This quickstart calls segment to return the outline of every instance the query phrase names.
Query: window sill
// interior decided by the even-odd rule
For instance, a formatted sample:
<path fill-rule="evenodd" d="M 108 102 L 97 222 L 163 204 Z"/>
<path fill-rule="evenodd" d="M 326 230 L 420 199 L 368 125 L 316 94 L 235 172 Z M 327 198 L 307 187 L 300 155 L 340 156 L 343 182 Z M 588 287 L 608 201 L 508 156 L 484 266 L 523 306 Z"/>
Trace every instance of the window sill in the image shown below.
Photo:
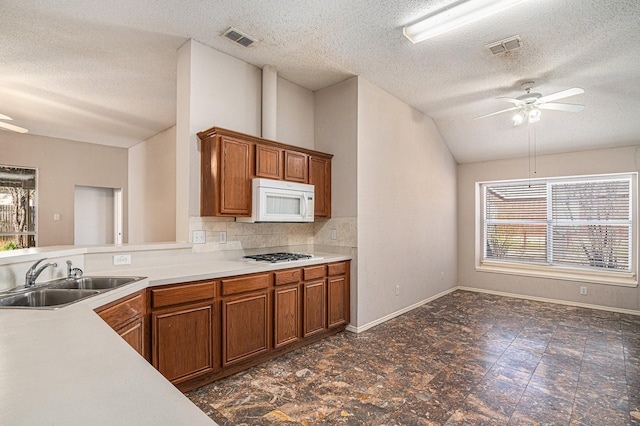
<path fill-rule="evenodd" d="M 573 270 L 569 270 L 561 268 L 528 266 L 517 265 L 493 262 L 486 262 L 476 266 L 476 271 L 480 272 L 497 273 L 531 277 L 552 279 L 611 285 L 629 287 L 638 287 L 637 275 L 630 273 L 616 273 L 596 272 Z"/>

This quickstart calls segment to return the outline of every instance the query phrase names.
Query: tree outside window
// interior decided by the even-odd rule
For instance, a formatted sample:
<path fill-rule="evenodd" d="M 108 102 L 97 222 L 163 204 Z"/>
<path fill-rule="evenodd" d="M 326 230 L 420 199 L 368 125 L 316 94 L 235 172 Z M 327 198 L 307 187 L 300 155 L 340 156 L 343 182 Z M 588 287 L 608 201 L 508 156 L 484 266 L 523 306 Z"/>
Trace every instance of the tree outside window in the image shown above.
<path fill-rule="evenodd" d="M 36 170 L 32 168 L 26 168 L 0 165 L 0 250 L 7 250 L 32 247 L 36 246 Z"/>

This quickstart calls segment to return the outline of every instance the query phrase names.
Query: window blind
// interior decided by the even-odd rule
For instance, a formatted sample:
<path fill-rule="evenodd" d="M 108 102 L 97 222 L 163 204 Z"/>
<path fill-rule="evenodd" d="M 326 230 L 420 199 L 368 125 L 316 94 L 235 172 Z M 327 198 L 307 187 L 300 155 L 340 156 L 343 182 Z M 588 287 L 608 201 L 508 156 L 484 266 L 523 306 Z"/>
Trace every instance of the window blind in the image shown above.
<path fill-rule="evenodd" d="M 539 180 L 534 183 L 524 182 L 500 182 L 483 184 L 483 260 L 487 260 L 615 271 L 631 271 L 632 224 L 631 177 L 580 180 L 560 179 Z"/>

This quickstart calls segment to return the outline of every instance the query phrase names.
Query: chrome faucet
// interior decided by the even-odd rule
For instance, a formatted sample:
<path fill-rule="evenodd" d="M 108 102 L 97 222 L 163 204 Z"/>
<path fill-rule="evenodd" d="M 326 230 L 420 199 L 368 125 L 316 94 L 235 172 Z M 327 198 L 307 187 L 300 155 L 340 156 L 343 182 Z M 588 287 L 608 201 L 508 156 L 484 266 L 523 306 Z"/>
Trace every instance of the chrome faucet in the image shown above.
<path fill-rule="evenodd" d="M 30 267 L 26 274 L 25 279 L 25 286 L 26 288 L 35 286 L 35 282 L 38 277 L 48 266 L 57 267 L 57 263 L 48 263 L 43 265 L 38 268 L 38 265 L 47 259 L 45 258 L 39 260 L 34 264 Z"/>
<path fill-rule="evenodd" d="M 78 268 L 73 268 L 71 259 L 66 261 L 67 267 L 67 278 L 69 279 L 73 279 L 81 277 L 83 273 L 82 269 Z"/>

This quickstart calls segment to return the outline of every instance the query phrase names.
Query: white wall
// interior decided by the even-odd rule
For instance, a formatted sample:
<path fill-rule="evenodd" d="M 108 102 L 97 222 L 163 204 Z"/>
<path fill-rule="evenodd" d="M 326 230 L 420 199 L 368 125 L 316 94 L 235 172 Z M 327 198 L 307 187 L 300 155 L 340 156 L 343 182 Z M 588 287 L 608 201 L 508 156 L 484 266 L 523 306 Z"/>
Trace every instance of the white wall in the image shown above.
<path fill-rule="evenodd" d="M 332 165 L 332 217 L 352 217 L 357 215 L 357 160 L 358 152 L 357 147 L 358 107 L 358 78 L 355 77 L 315 92 L 315 144 L 317 150 L 333 154 Z"/>
<path fill-rule="evenodd" d="M 38 219 L 38 246 L 69 245 L 74 244 L 74 191 L 76 185 L 116 188 L 123 188 L 125 200 L 124 211 L 127 211 L 126 199 L 127 193 L 127 149 L 11 132 L 0 132 L 0 164 L 38 168 Z M 127 241 L 127 218 L 125 214 L 123 228 L 125 232 L 123 241 Z M 60 214 L 60 220 L 54 220 L 54 214 Z"/>
<path fill-rule="evenodd" d="M 475 271 L 475 237 L 477 221 L 475 215 L 476 204 L 475 195 L 475 182 L 483 181 L 527 178 L 529 174 L 529 158 L 514 159 L 458 165 L 458 284 L 463 286 L 508 293 L 625 309 L 640 309 L 640 289 L 608 285 L 482 272 Z M 631 147 L 540 156 L 536 160 L 536 177 L 574 176 L 579 175 L 638 171 L 640 156 L 637 146 Z M 579 296 L 579 287 L 583 285 L 588 285 L 588 296 Z"/>
<path fill-rule="evenodd" d="M 358 253 L 358 301 L 357 326 L 363 326 L 453 288 L 457 284 L 456 243 L 456 164 L 432 120 L 386 92 L 363 79 L 358 77 L 357 167 Z M 395 296 L 395 285 L 400 285 L 400 296 Z"/>
<path fill-rule="evenodd" d="M 129 172 L 129 243 L 174 241 L 176 237 L 175 227 L 176 223 L 176 128 L 175 126 L 159 134 L 130 148 L 128 158 Z"/>
<path fill-rule="evenodd" d="M 277 137 L 276 141 L 287 144 L 301 147 L 309 149 L 314 149 L 314 93 L 307 89 L 301 87 L 281 78 L 277 78 Z"/>
<path fill-rule="evenodd" d="M 261 136 L 261 105 L 262 73 L 261 69 L 191 39 L 178 50 L 176 150 L 176 239 L 189 241 L 189 216 L 199 216 L 200 184 L 200 157 L 197 133 L 212 127 L 221 127 L 255 136 Z M 277 132 L 283 136 L 277 141 L 307 148 L 313 148 L 313 93 L 279 78 L 277 111 L 281 112 L 277 122 Z"/>

